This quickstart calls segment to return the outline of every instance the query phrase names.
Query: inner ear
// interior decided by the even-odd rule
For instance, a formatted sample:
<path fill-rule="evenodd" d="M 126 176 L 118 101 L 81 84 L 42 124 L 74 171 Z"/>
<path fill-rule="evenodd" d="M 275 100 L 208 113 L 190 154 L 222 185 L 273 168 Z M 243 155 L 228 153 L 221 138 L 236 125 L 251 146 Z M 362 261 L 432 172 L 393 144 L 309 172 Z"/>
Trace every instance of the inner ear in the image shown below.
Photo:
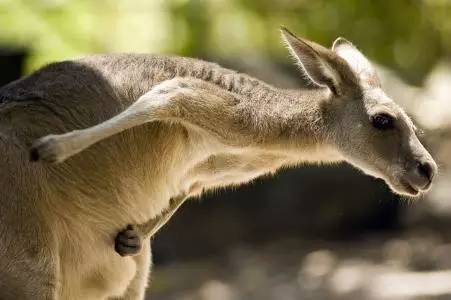
<path fill-rule="evenodd" d="M 333 61 L 336 54 L 332 51 L 313 42 L 299 38 L 292 33 L 287 28 L 282 27 L 281 30 L 283 38 L 290 52 L 297 62 L 303 75 L 309 79 L 314 85 L 327 87 L 336 95 L 341 95 L 341 84 L 342 80 L 340 76 L 339 72 L 335 66 Z"/>

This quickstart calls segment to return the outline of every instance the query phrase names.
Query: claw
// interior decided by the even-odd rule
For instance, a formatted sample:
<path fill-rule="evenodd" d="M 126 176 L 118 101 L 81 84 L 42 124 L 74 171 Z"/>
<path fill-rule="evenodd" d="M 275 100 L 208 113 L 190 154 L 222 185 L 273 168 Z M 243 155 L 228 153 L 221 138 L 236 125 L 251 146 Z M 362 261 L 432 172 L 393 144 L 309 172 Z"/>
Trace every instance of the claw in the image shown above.
<path fill-rule="evenodd" d="M 134 230 L 133 226 L 129 225 L 126 229 L 118 233 L 115 239 L 115 251 L 121 256 L 130 256 L 135 255 L 139 253 L 142 247 L 141 243 L 141 239 L 138 234 L 138 232 Z"/>

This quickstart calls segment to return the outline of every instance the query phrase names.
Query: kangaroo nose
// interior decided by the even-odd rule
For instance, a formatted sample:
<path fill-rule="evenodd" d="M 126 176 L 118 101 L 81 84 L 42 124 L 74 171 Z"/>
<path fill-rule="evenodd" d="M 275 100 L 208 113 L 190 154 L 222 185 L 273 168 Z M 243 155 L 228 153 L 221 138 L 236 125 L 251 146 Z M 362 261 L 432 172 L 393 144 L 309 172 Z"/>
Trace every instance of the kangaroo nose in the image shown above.
<path fill-rule="evenodd" d="M 417 166 L 419 174 L 425 177 L 431 182 L 436 172 L 436 168 L 435 168 L 434 164 L 428 161 L 419 161 Z"/>

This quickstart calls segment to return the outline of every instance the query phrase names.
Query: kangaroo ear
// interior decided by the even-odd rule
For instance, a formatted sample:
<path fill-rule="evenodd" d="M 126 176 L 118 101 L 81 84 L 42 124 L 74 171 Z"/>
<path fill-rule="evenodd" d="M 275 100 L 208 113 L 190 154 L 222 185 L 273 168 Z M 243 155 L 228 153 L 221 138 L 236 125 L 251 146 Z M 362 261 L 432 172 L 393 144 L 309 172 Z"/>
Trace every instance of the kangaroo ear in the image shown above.
<path fill-rule="evenodd" d="M 341 83 L 340 75 L 333 62 L 335 56 L 334 52 L 324 47 L 313 42 L 301 39 L 297 37 L 287 29 L 285 27 L 281 27 L 282 37 L 286 44 L 291 54 L 296 60 L 303 74 L 314 84 L 318 86 L 327 86 L 336 96 L 341 94 L 340 82 Z"/>
<path fill-rule="evenodd" d="M 332 49 L 336 54 L 346 61 L 353 73 L 359 78 L 361 82 L 374 87 L 380 87 L 380 81 L 378 76 L 374 68 L 367 58 L 349 41 L 341 37 L 340 37 L 335 40 L 333 44 Z"/>

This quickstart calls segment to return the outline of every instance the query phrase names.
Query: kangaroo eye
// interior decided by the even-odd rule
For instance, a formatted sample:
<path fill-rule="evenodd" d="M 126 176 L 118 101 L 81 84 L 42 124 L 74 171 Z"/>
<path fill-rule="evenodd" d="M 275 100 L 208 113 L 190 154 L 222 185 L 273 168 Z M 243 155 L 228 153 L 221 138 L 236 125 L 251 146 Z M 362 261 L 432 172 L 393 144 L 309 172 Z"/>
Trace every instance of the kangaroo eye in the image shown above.
<path fill-rule="evenodd" d="M 393 129 L 394 127 L 394 120 L 392 116 L 385 114 L 377 114 L 373 116 L 372 116 L 371 120 L 373 127 L 379 130 L 384 130 Z"/>

